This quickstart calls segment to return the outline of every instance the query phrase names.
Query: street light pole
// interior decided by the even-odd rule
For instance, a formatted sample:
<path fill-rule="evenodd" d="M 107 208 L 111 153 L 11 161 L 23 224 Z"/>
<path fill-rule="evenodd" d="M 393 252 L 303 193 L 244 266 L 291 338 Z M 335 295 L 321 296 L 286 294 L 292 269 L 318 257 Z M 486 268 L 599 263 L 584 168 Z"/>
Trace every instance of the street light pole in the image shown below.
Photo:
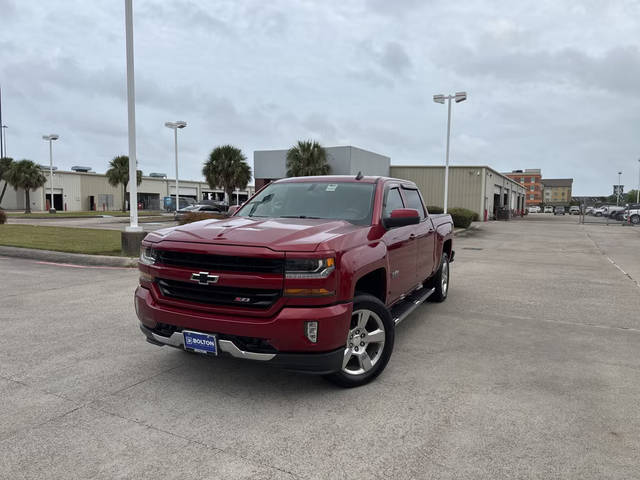
<path fill-rule="evenodd" d="M 48 135 L 42 135 L 43 140 L 48 141 L 49 145 L 50 161 L 50 204 L 49 213 L 52 214 L 56 213 L 56 210 L 54 206 L 53 178 L 53 171 L 52 148 L 52 141 L 59 139 L 59 135 L 55 134 L 50 134 Z"/>
<path fill-rule="evenodd" d="M 128 119 L 128 138 L 129 160 L 129 183 L 130 225 L 124 230 L 134 232 L 141 232 L 142 228 L 138 224 L 137 180 L 137 165 L 136 142 L 135 117 L 135 92 L 134 69 L 133 28 L 133 13 L 132 0 L 125 0 L 125 20 L 126 42 L 127 89 Z"/>
<path fill-rule="evenodd" d="M 450 141 L 451 119 L 451 100 L 453 99 L 457 103 L 467 100 L 467 96 L 466 92 L 456 92 L 455 95 L 448 95 L 446 96 L 441 94 L 433 96 L 434 102 L 444 104 L 446 99 L 448 102 L 448 113 L 447 128 L 446 151 L 445 169 L 444 190 L 444 203 L 443 212 L 446 214 L 448 210 L 448 197 L 449 175 L 449 163 Z"/>
<path fill-rule="evenodd" d="M 175 122 L 165 122 L 165 127 L 169 128 L 174 130 L 174 139 L 175 161 L 175 169 L 176 175 L 175 182 L 176 198 L 175 211 L 177 212 L 179 209 L 179 188 L 178 159 L 177 130 L 184 128 L 188 125 L 185 121 L 177 121 Z"/>

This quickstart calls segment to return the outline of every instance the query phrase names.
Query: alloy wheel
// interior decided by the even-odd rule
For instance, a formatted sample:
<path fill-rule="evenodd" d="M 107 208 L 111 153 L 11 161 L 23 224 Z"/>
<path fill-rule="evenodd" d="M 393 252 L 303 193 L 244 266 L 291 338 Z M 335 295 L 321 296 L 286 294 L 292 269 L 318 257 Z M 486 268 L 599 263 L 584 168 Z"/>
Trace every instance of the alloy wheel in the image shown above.
<path fill-rule="evenodd" d="M 441 288 L 443 295 L 446 295 L 447 293 L 449 277 L 449 265 L 448 261 L 444 261 L 442 266 L 441 279 Z"/>
<path fill-rule="evenodd" d="M 342 371 L 347 374 L 352 375 L 361 375 L 370 371 L 377 363 L 381 359 L 384 348 L 385 340 L 385 328 L 380 316 L 371 310 L 365 309 L 360 309 L 353 312 L 345 349 L 342 366 Z"/>

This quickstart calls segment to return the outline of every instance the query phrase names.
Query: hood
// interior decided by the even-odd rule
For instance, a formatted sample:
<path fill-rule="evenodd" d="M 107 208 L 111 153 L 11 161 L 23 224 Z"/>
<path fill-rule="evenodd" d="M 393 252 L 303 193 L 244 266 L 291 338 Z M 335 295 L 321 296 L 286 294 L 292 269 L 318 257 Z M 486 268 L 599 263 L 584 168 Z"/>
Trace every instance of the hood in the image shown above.
<path fill-rule="evenodd" d="M 157 242 L 165 241 L 265 247 L 277 251 L 313 251 L 317 249 L 319 244 L 339 236 L 359 230 L 363 228 L 341 220 L 308 219 L 251 218 L 245 217 L 232 217 L 222 220 L 208 220 L 160 230 L 151 233 L 147 236 L 146 241 Z"/>

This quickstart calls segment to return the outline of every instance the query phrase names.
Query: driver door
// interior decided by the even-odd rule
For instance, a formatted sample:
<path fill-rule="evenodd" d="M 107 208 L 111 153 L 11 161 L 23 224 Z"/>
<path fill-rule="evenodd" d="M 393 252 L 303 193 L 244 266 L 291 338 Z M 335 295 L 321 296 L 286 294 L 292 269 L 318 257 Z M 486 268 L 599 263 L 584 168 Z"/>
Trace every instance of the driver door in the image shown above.
<path fill-rule="evenodd" d="M 387 247 L 389 265 L 388 282 L 388 303 L 392 303 L 408 292 L 417 284 L 416 272 L 417 243 L 415 239 L 415 224 L 387 230 L 381 239 Z M 386 189 L 383 206 L 383 218 L 389 217 L 393 210 L 405 208 L 399 185 L 394 184 Z"/>

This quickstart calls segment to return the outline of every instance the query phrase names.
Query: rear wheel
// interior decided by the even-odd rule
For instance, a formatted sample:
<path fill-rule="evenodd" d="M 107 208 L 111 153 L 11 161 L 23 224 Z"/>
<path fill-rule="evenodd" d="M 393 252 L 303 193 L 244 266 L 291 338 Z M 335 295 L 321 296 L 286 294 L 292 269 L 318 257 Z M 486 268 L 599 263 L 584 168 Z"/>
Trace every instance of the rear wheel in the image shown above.
<path fill-rule="evenodd" d="M 394 324 L 388 309 L 379 299 L 370 295 L 357 293 L 354 299 L 354 305 L 349 330 L 346 341 L 341 370 L 326 376 L 328 380 L 342 387 L 356 387 L 366 384 L 378 376 L 385 368 L 393 351 L 394 337 Z"/>
<path fill-rule="evenodd" d="M 640 224 L 640 215 L 632 215 L 630 218 L 630 222 L 635 225 Z"/>

